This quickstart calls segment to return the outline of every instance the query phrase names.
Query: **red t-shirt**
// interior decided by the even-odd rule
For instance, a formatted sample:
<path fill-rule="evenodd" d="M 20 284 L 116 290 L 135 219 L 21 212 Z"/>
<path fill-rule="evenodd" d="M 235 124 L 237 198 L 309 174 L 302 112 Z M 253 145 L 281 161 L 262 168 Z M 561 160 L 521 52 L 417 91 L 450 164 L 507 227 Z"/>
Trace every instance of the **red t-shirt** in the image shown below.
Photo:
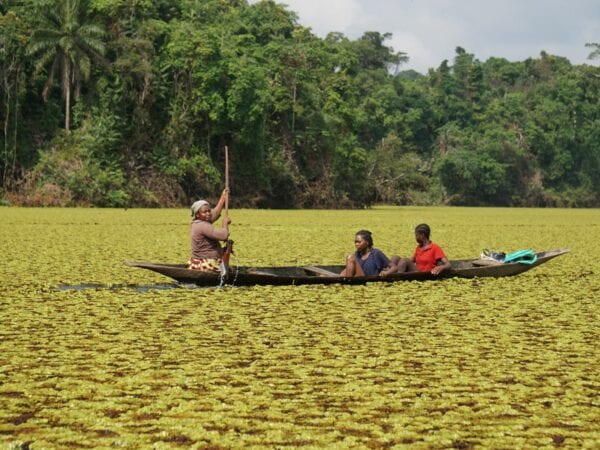
<path fill-rule="evenodd" d="M 418 270 L 421 272 L 429 272 L 437 265 L 437 261 L 446 257 L 443 251 L 436 243 L 430 242 L 428 246 L 423 249 L 419 246 L 417 246 L 413 257 Z"/>

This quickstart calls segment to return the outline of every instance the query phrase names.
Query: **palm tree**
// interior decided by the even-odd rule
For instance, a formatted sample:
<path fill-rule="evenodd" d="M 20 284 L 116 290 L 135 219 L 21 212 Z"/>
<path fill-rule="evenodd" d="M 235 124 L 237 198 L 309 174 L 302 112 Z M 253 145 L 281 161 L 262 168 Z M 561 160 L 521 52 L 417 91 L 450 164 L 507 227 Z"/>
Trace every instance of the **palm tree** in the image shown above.
<path fill-rule="evenodd" d="M 27 51 L 30 56 L 38 57 L 35 67 L 37 73 L 50 64 L 48 77 L 43 90 L 44 102 L 48 99 L 49 91 L 53 84 L 56 76 L 60 73 L 62 94 L 65 99 L 65 129 L 70 130 L 71 94 L 74 93 L 76 99 L 79 94 L 81 82 L 89 79 L 93 61 L 101 61 L 105 51 L 105 46 L 102 40 L 105 31 L 99 26 L 88 22 L 86 4 L 85 0 L 57 0 L 50 6 L 46 5 L 41 11 L 39 26 L 33 31 Z"/>

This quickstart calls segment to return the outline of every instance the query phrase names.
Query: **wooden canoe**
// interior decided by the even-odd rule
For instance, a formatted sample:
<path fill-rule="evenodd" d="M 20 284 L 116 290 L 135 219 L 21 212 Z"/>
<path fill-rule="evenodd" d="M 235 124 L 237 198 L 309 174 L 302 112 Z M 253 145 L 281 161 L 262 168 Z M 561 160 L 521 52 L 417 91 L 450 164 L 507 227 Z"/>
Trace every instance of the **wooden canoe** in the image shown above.
<path fill-rule="evenodd" d="M 148 262 L 137 262 L 125 261 L 126 266 L 142 268 L 153 271 L 171 278 L 181 283 L 209 287 L 228 285 L 234 286 L 279 285 L 332 284 L 364 284 L 370 282 L 388 282 L 436 280 L 454 277 L 470 278 L 481 277 L 500 277 L 513 276 L 530 270 L 558 256 L 568 253 L 568 249 L 553 250 L 537 252 L 537 259 L 533 264 L 513 263 L 502 263 L 477 259 L 451 260 L 452 268 L 437 276 L 427 272 L 410 272 L 395 274 L 385 277 L 375 276 L 353 277 L 343 277 L 338 274 L 343 270 L 343 265 L 295 266 L 267 267 L 231 266 L 228 275 L 222 278 L 219 273 L 203 272 L 188 269 L 186 264 L 164 264 Z"/>

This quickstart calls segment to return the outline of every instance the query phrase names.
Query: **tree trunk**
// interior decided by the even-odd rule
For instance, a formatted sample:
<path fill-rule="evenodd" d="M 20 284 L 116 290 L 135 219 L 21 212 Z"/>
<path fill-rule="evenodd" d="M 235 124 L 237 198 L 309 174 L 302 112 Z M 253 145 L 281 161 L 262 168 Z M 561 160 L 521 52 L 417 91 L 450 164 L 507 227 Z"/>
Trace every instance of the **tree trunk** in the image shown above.
<path fill-rule="evenodd" d="M 65 128 L 68 132 L 70 129 L 70 93 L 71 95 L 70 88 L 70 84 L 69 82 L 66 92 L 66 97 L 65 104 L 66 102 L 65 111 Z"/>
<path fill-rule="evenodd" d="M 20 68 L 16 57 L 13 53 L 12 60 L 8 67 L 3 67 L 3 78 L 2 82 L 5 94 L 5 114 L 3 126 L 4 136 L 4 167 L 1 175 L 2 181 L 2 187 L 4 191 L 8 190 L 9 186 L 14 180 L 16 165 L 17 131 L 19 102 L 19 84 Z"/>
<path fill-rule="evenodd" d="M 65 128 L 68 132 L 70 129 L 70 114 L 71 92 L 71 64 L 68 56 L 65 56 L 65 67 L 63 77 L 63 84 L 65 91 Z"/>

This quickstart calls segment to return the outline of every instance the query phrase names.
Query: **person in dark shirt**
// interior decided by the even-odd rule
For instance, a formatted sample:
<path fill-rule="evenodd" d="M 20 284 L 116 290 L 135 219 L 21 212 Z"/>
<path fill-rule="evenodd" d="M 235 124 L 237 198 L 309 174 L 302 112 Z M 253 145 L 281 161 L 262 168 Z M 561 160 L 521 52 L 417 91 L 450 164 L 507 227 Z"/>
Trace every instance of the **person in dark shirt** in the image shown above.
<path fill-rule="evenodd" d="M 367 230 L 360 230 L 355 235 L 354 241 L 356 250 L 353 254 L 349 255 L 346 260 L 346 266 L 340 275 L 345 277 L 364 276 L 385 276 L 390 273 L 393 273 L 397 270 L 396 265 L 397 257 L 390 259 L 380 250 L 373 247 L 373 241 L 371 232 Z"/>

